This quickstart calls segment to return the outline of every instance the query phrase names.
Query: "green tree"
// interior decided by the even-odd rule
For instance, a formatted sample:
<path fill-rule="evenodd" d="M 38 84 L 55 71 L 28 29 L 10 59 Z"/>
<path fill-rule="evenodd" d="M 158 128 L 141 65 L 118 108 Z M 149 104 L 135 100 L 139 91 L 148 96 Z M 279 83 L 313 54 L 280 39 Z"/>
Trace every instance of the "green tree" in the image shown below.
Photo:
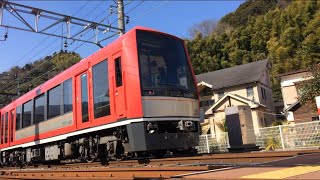
<path fill-rule="evenodd" d="M 58 53 L 53 55 L 52 60 L 53 65 L 60 71 L 62 71 L 73 65 L 81 60 L 81 59 L 80 55 L 74 52 L 61 51 Z"/>
<path fill-rule="evenodd" d="M 309 72 L 309 77 L 305 77 L 305 78 L 310 78 L 300 83 L 298 90 L 299 90 L 299 97 L 300 103 L 305 104 L 309 103 L 310 104 L 315 104 L 315 97 L 320 96 L 320 65 L 314 65 L 316 66 L 312 66 L 308 69 L 310 73 Z M 315 109 L 315 105 L 313 108 Z"/>

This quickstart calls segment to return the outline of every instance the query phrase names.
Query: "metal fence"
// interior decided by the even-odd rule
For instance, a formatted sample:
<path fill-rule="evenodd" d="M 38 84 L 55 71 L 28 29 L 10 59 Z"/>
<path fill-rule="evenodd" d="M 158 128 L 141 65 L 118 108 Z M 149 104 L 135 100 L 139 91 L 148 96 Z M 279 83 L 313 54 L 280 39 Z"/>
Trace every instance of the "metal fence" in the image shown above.
<path fill-rule="evenodd" d="M 278 150 L 280 149 L 285 150 L 289 150 L 305 148 L 320 148 L 320 121 L 316 121 L 314 122 L 302 123 L 290 125 L 284 125 L 254 129 L 249 130 L 246 132 L 250 132 L 247 137 L 249 141 L 253 142 L 261 148 L 267 150 Z M 197 148 L 199 153 L 203 153 L 224 152 L 228 151 L 229 144 L 228 135 L 227 133 L 222 133 L 213 135 L 209 134 L 200 136 L 199 146 Z"/>
<path fill-rule="evenodd" d="M 222 152 L 226 152 L 228 151 L 229 143 L 228 134 L 226 133 L 219 133 L 221 134 L 210 135 L 212 134 L 200 135 L 199 142 L 199 146 L 197 147 L 198 153 L 205 153 Z"/>

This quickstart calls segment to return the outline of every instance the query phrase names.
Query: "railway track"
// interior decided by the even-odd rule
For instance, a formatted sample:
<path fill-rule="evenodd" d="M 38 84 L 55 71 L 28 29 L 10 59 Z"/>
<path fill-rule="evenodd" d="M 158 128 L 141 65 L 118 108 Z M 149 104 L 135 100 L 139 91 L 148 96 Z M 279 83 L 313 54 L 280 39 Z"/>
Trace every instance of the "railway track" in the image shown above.
<path fill-rule="evenodd" d="M 316 152 L 320 152 L 319 150 L 305 150 L 303 151 L 294 151 L 272 152 L 265 152 L 243 153 L 237 153 L 215 154 L 205 155 L 201 156 L 187 157 L 176 157 L 156 159 L 140 159 L 121 161 L 111 161 L 103 165 L 110 167 L 132 167 L 151 166 L 155 167 L 166 166 L 172 166 L 195 165 L 207 164 L 216 165 L 225 165 L 246 164 L 261 163 L 261 162 L 277 160 L 282 158 L 294 156 L 301 154 L 311 153 Z M 55 165 L 50 168 L 73 168 L 82 169 L 80 168 L 102 167 L 100 162 L 89 163 L 79 163 L 73 164 Z"/>
<path fill-rule="evenodd" d="M 48 166 L 43 165 L 36 167 L 26 167 L 21 169 L 13 167 L 2 168 L 0 178 L 3 179 L 107 179 L 164 179 L 174 177 L 181 174 L 186 174 L 237 166 L 250 166 L 264 162 L 268 162 L 304 154 L 319 152 L 319 150 L 308 150 L 306 151 L 276 152 L 236 153 L 238 154 L 218 154 L 188 157 L 153 159 L 144 159 L 121 161 L 111 161 L 107 166 L 103 166 L 98 162 L 89 164 L 85 163 L 67 164 Z"/>
<path fill-rule="evenodd" d="M 84 170 L 86 169 L 78 170 L 74 169 L 70 170 L 25 170 L 15 171 L 17 170 L 2 172 L 1 178 L 12 179 L 80 179 L 103 179 L 101 178 L 108 179 L 128 179 L 145 178 L 149 179 L 150 178 L 169 178 L 173 176 L 181 174 L 185 174 L 200 171 L 205 171 L 214 169 L 213 167 L 207 166 L 195 166 L 191 167 L 154 167 L 132 168 L 106 168 L 90 169 Z"/>

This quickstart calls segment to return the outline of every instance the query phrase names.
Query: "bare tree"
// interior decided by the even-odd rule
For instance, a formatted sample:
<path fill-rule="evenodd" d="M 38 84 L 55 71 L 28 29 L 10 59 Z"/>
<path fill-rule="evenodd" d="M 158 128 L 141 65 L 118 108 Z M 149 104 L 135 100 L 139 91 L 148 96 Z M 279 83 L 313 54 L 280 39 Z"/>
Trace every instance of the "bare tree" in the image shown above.
<path fill-rule="evenodd" d="M 189 30 L 189 34 L 191 38 L 193 38 L 199 33 L 200 33 L 204 36 L 209 36 L 215 29 L 218 23 L 218 21 L 214 20 L 205 20 L 201 22 L 192 26 Z"/>

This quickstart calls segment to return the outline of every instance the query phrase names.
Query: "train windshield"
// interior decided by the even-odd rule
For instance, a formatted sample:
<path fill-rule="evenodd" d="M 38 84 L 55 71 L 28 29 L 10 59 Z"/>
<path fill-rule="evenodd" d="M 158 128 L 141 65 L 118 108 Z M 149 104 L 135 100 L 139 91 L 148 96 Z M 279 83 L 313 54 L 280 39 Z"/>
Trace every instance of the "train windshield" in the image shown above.
<path fill-rule="evenodd" d="M 137 39 L 140 73 L 142 95 L 147 96 L 166 96 L 179 97 L 196 98 L 197 96 L 196 90 L 190 68 L 182 41 L 176 38 L 156 33 L 141 31 L 137 31 Z"/>

